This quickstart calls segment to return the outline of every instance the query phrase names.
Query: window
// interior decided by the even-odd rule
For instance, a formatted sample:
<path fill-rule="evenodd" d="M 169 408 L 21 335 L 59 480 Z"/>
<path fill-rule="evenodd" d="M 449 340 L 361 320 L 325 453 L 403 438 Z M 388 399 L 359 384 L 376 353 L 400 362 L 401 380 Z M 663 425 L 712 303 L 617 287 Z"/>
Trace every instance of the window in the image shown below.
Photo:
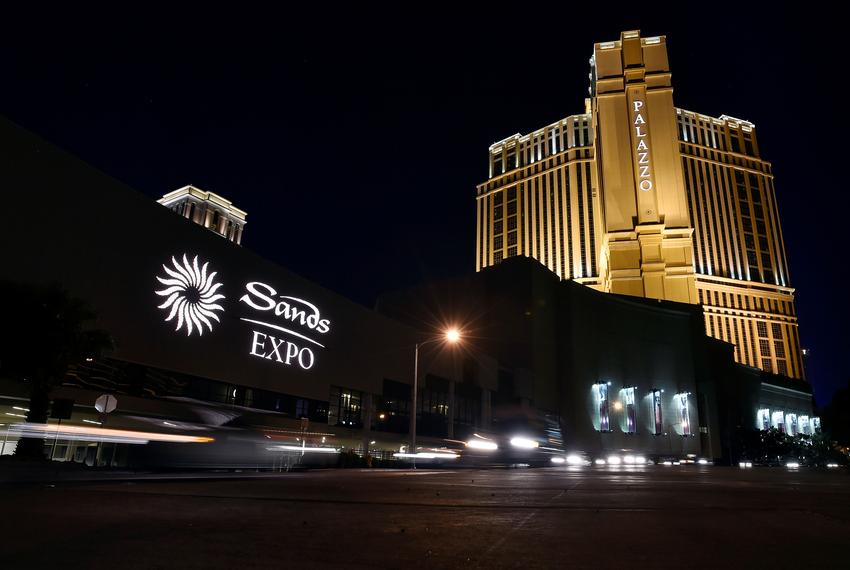
<path fill-rule="evenodd" d="M 798 434 L 798 423 L 796 414 L 785 414 L 785 433 L 792 436 Z"/>
<path fill-rule="evenodd" d="M 761 430 L 767 430 L 771 427 L 770 422 L 770 409 L 759 409 L 757 413 L 757 428 Z"/>
<path fill-rule="evenodd" d="M 685 392 L 676 395 L 674 399 L 679 411 L 679 417 L 681 428 L 681 435 L 686 436 L 692 435 L 689 413 L 688 399 L 689 393 Z"/>
<path fill-rule="evenodd" d="M 494 156 L 493 161 L 493 176 L 501 175 L 504 171 L 502 167 L 502 158 L 501 154 Z"/>
<path fill-rule="evenodd" d="M 608 395 L 609 383 L 599 383 L 594 385 L 593 389 L 596 403 L 597 415 L 597 429 L 601 432 L 606 432 L 610 431 Z"/>
<path fill-rule="evenodd" d="M 811 427 L 812 433 L 820 433 L 821 431 L 821 422 L 819 417 L 812 417 L 811 420 Z"/>
<path fill-rule="evenodd" d="M 780 410 L 774 411 L 771 415 L 771 426 L 773 429 L 777 429 L 784 432 L 784 412 Z"/>
<path fill-rule="evenodd" d="M 636 387 L 629 387 L 622 390 L 622 395 L 625 419 L 625 433 L 636 433 L 636 412 L 635 399 Z"/>
<path fill-rule="evenodd" d="M 296 418 L 304 418 L 309 416 L 309 408 L 308 401 L 303 399 L 298 399 L 296 402 L 296 410 L 295 414 Z"/>
<path fill-rule="evenodd" d="M 361 409 L 362 393 L 357 391 L 339 387 L 331 386 L 330 391 L 328 415 L 328 425 L 338 425 L 352 427 L 362 427 Z"/>
<path fill-rule="evenodd" d="M 800 433 L 804 434 L 811 435 L 810 424 L 810 420 L 809 416 L 801 415 L 798 420 Z"/>
<path fill-rule="evenodd" d="M 655 435 L 661 435 L 664 433 L 663 424 L 661 390 L 652 390 L 652 403 Z"/>
<path fill-rule="evenodd" d="M 406 433 L 409 429 L 409 415 L 411 395 L 411 385 L 384 378 L 382 396 L 377 400 L 373 423 L 373 430 L 400 433 Z"/>

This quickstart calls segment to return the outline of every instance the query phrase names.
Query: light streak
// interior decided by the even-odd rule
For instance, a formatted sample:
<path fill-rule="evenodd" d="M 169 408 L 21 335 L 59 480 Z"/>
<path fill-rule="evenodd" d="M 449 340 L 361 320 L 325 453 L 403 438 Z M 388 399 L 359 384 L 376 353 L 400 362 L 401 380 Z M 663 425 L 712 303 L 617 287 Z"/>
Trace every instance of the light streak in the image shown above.
<path fill-rule="evenodd" d="M 129 430 L 68 425 L 57 426 L 42 424 L 21 423 L 14 426 L 12 431 L 18 436 L 30 438 L 47 437 L 53 437 L 75 441 L 99 441 L 134 444 L 146 444 L 151 441 L 177 443 L 206 443 L 214 441 L 212 437 L 191 436 Z"/>

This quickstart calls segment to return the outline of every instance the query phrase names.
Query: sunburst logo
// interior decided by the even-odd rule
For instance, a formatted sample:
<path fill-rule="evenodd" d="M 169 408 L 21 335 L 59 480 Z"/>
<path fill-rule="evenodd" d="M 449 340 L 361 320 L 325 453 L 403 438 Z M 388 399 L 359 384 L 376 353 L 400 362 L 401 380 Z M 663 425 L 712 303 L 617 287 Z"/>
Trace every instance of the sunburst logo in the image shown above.
<path fill-rule="evenodd" d="M 165 322 L 177 319 L 176 332 L 185 326 L 188 337 L 194 332 L 202 336 L 205 325 L 211 333 L 213 326 L 211 320 L 221 323 L 215 312 L 224 310 L 218 302 L 226 297 L 217 291 L 223 285 L 215 280 L 217 272 L 208 273 L 208 261 L 200 266 L 196 255 L 190 264 L 185 253 L 182 258 L 182 263 L 173 256 L 171 267 L 165 264 L 161 265 L 166 277 L 157 276 L 156 278 L 165 288 L 154 292 L 159 296 L 168 298 L 158 308 L 169 312 Z"/>

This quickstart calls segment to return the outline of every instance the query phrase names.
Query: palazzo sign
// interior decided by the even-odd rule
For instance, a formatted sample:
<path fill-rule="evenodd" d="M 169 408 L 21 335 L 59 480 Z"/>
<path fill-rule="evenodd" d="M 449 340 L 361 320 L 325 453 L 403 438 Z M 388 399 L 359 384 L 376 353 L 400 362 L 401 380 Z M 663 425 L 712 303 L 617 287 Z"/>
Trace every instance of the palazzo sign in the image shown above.
<path fill-rule="evenodd" d="M 250 336 L 246 337 L 249 356 L 265 359 L 286 366 L 296 366 L 304 370 L 312 369 L 316 360 L 316 351 L 325 348 L 320 338 L 330 331 L 331 321 L 323 316 L 317 306 L 309 301 L 298 297 L 280 294 L 274 286 L 258 281 L 250 281 L 243 286 L 243 294 L 238 300 L 240 312 L 239 320 L 249 325 Z M 222 290 L 223 283 L 216 279 L 218 272 L 210 271 L 209 262 L 199 261 L 197 255 L 191 260 L 184 254 L 182 259 L 171 258 L 171 264 L 162 264 L 163 275 L 155 277 L 162 288 L 154 292 L 163 302 L 157 307 L 167 313 L 164 321 L 176 323 L 175 332 L 185 331 L 187 336 L 209 334 L 222 323 L 218 315 L 225 311 L 226 296 Z"/>
<path fill-rule="evenodd" d="M 635 99 L 633 102 L 633 121 L 636 145 L 635 149 L 636 157 L 636 163 L 638 171 L 638 185 L 641 191 L 647 192 L 653 189 L 653 181 L 650 172 L 650 151 L 649 140 L 647 136 L 647 123 L 644 117 L 645 112 L 643 100 Z"/>

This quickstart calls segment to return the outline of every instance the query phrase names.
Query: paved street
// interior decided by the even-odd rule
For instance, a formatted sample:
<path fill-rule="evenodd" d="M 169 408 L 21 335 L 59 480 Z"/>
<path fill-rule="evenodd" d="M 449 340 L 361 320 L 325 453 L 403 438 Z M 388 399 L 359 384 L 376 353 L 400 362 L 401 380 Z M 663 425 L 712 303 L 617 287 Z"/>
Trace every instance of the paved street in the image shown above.
<path fill-rule="evenodd" d="M 790 472 L 783 470 L 652 466 L 644 468 L 566 468 L 439 471 L 318 471 L 247 480 L 226 480 L 0 486 L 2 501 L 3 568 L 118 568 L 122 570 L 161 568 L 530 568 L 847 568 L 850 564 L 850 479 L 846 473 Z"/>

